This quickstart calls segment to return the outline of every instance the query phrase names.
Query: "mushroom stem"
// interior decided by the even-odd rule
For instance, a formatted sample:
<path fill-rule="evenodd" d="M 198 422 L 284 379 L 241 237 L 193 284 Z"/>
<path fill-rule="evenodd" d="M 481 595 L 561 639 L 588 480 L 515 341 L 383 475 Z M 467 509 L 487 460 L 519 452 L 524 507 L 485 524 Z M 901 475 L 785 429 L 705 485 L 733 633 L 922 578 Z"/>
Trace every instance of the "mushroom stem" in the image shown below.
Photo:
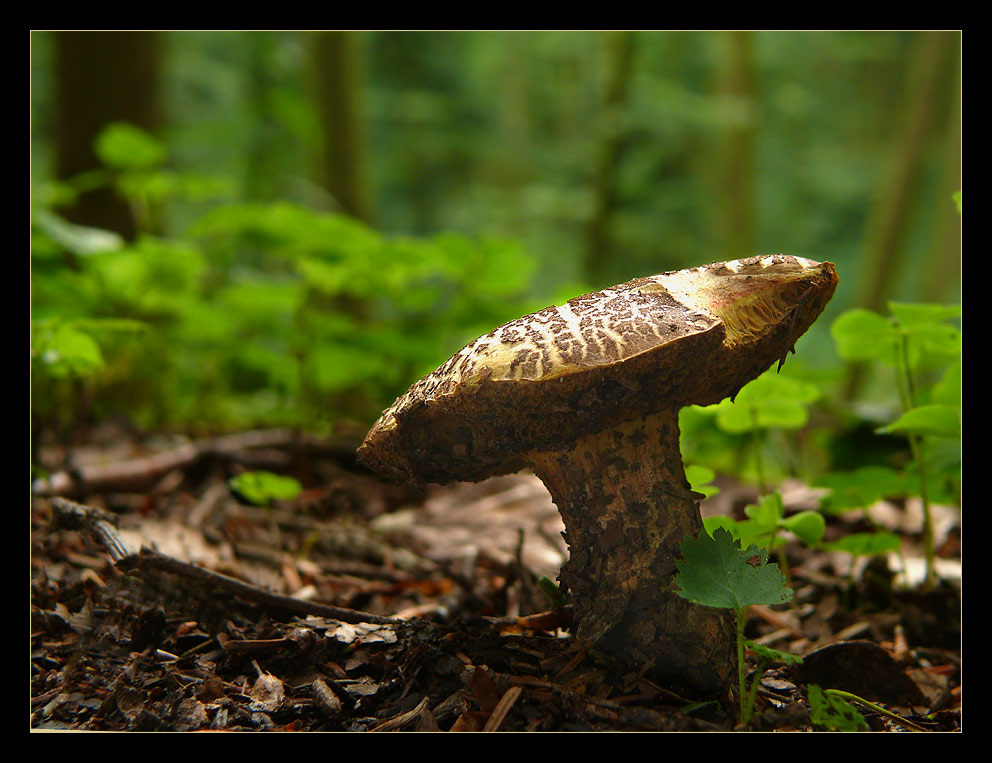
<path fill-rule="evenodd" d="M 700 496 L 689 489 L 681 459 L 677 410 L 666 410 L 639 420 L 629 421 L 581 438 L 561 450 L 528 454 L 528 459 L 540 479 L 545 483 L 563 518 L 570 555 L 559 576 L 563 588 L 573 594 L 579 640 L 593 642 L 600 651 L 621 655 L 625 661 L 651 666 L 648 673 L 696 692 L 723 695 L 734 683 L 736 672 L 734 612 L 694 604 L 675 594 L 676 559 L 680 556 L 679 544 L 687 533 L 694 536 L 703 529 L 697 500 Z"/>

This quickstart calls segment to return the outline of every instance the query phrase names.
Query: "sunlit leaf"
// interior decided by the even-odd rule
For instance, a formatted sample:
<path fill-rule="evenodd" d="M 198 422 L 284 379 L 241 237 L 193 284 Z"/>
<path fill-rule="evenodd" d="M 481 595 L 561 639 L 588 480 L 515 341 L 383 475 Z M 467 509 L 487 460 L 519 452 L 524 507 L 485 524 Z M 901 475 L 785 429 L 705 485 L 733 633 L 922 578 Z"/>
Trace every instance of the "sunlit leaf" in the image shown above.
<path fill-rule="evenodd" d="M 951 406 L 939 404 L 932 404 L 917 407 L 905 412 L 894 422 L 877 430 L 881 434 L 911 434 L 952 438 L 957 438 L 961 436 L 961 423 L 959 410 Z"/>

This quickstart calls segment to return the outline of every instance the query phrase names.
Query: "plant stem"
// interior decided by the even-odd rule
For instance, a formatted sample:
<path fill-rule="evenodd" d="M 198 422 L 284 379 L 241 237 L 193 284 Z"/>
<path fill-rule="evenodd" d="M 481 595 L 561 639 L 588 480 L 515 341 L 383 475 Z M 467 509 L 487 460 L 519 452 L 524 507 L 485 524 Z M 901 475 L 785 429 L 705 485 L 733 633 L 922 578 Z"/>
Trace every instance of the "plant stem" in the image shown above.
<path fill-rule="evenodd" d="M 869 708 L 873 711 L 890 718 L 901 725 L 914 731 L 923 732 L 925 729 L 893 712 L 854 694 L 838 689 L 823 689 L 824 694 L 831 694 L 842 698 L 848 700 L 857 702 Z"/>
<path fill-rule="evenodd" d="M 758 425 L 757 416 L 757 411 L 752 407 L 750 411 L 750 417 L 752 422 L 753 440 L 753 445 L 755 453 L 755 460 L 756 474 L 758 481 L 759 494 L 764 495 L 766 491 L 763 463 L 761 451 L 763 443 L 762 442 L 761 431 Z"/>
<path fill-rule="evenodd" d="M 919 475 L 923 517 L 922 531 L 925 559 L 925 571 L 923 589 L 932 588 L 935 580 L 934 543 L 932 522 L 926 477 L 926 469 L 921 438 L 912 433 L 908 433 L 907 438 Z M 903 331 L 899 348 L 900 365 L 905 385 L 905 390 L 902 384 L 898 384 L 904 412 L 915 408 L 915 387 L 909 360 L 908 335 Z"/>
<path fill-rule="evenodd" d="M 741 726 L 749 720 L 750 712 L 750 707 L 745 698 L 745 677 L 744 654 L 744 644 L 743 633 L 748 609 L 746 606 L 741 608 L 736 609 L 736 631 L 737 653 L 738 681 L 740 712 L 739 718 Z"/>

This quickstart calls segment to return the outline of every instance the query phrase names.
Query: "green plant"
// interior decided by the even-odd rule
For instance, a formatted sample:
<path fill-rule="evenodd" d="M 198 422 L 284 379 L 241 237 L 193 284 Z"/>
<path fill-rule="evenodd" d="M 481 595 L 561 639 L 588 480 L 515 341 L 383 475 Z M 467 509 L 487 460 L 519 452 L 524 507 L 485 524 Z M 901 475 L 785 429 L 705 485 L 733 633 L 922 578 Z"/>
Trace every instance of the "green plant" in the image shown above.
<path fill-rule="evenodd" d="M 810 684 L 807 689 L 810 708 L 810 720 L 815 726 L 834 731 L 868 731 L 868 726 L 864 718 L 847 700 L 854 696 L 840 691 L 831 689 L 823 690 L 818 685 Z"/>
<path fill-rule="evenodd" d="M 881 434 L 899 434 L 906 437 L 918 482 L 916 492 L 921 498 L 923 509 L 923 535 L 926 566 L 924 586 L 931 586 L 935 579 L 933 530 L 931 517 L 932 479 L 953 480 L 960 471 L 959 455 L 961 424 L 960 404 L 961 342 L 960 330 L 949 323 L 960 315 L 960 307 L 953 305 L 914 304 L 889 302 L 889 317 L 864 309 L 850 310 L 839 317 L 830 328 L 839 354 L 845 360 L 860 362 L 876 360 L 894 368 L 901 406 L 901 414 L 888 424 L 875 430 Z M 937 438 L 951 445 L 951 451 L 935 452 L 927 446 Z M 921 386 L 922 378 L 933 379 L 929 385 Z"/>
<path fill-rule="evenodd" d="M 245 471 L 229 479 L 228 486 L 240 499 L 254 505 L 268 507 L 273 500 L 291 500 L 297 497 L 302 491 L 302 485 L 294 478 L 265 471 Z"/>
<path fill-rule="evenodd" d="M 683 559 L 676 562 L 678 572 L 675 579 L 678 595 L 695 603 L 711 607 L 733 609 L 736 616 L 736 633 L 740 724 L 747 723 L 753 708 L 754 692 L 745 692 L 744 647 L 743 631 L 748 607 L 753 604 L 773 605 L 788 602 L 793 595 L 777 565 L 768 564 L 767 550 L 751 544 L 745 551 L 728 531 L 717 527 L 711 535 L 702 531 L 696 539 L 687 535 L 680 544 Z"/>
<path fill-rule="evenodd" d="M 767 493 L 769 481 L 763 455 L 769 430 L 799 430 L 809 422 L 809 406 L 823 395 L 818 387 L 810 382 L 781 374 L 773 367 L 743 387 L 733 399 L 728 398 L 715 405 L 695 408 L 700 414 L 714 417 L 715 424 L 720 431 L 732 436 L 745 435 L 749 437 L 753 455 L 754 471 L 760 493 Z"/>
<path fill-rule="evenodd" d="M 367 419 L 393 399 L 412 376 L 425 372 L 478 332 L 533 306 L 527 294 L 535 262 L 513 241 L 444 233 L 425 238 L 385 235 L 345 215 L 317 212 L 293 203 L 217 203 L 225 184 L 170 170 L 164 143 L 130 125 L 112 124 L 97 137 L 96 151 L 106 167 L 64 183 L 41 185 L 34 194 L 32 216 L 33 407 L 42 425 L 51 410 L 75 407 L 55 400 L 68 375 L 76 386 L 85 382 L 94 417 L 121 412 L 140 427 L 177 426 L 211 429 L 276 424 L 324 428 L 340 417 Z M 70 224 L 59 214 L 82 190 L 111 186 L 132 204 L 141 232 L 133 242 L 101 230 Z M 169 202 L 210 201 L 182 236 L 152 237 Z M 122 332 L 104 339 L 93 326 L 121 325 L 123 321 L 141 322 L 147 329 L 140 342 Z"/>

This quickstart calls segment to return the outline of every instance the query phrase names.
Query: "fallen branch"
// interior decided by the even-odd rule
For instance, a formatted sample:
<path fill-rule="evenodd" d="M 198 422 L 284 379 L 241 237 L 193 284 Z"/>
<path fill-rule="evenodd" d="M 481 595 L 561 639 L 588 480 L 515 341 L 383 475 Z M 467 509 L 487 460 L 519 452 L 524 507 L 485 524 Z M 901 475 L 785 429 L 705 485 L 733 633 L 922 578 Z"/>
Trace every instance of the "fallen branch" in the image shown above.
<path fill-rule="evenodd" d="M 220 456 L 235 459 L 241 454 L 261 448 L 305 447 L 310 450 L 325 452 L 343 459 L 354 460 L 354 448 L 341 442 L 326 442 L 291 429 L 270 429 L 253 431 L 197 440 L 181 445 L 174 449 L 116 463 L 88 465 L 57 472 L 47 477 L 35 480 L 32 485 L 32 495 L 44 497 L 59 495 L 77 496 L 89 492 L 134 490 L 146 486 L 174 470 L 185 468 L 208 456 Z"/>
<path fill-rule="evenodd" d="M 87 530 L 109 553 L 116 567 L 123 572 L 138 570 L 145 573 L 156 569 L 194 579 L 265 607 L 277 608 L 298 614 L 324 617 L 348 623 L 393 624 L 403 622 L 395 618 L 303 600 L 266 590 L 237 579 L 169 556 L 144 546 L 135 554 L 118 534 L 115 516 L 103 510 L 56 496 L 51 502 L 57 524 L 64 527 Z"/>

